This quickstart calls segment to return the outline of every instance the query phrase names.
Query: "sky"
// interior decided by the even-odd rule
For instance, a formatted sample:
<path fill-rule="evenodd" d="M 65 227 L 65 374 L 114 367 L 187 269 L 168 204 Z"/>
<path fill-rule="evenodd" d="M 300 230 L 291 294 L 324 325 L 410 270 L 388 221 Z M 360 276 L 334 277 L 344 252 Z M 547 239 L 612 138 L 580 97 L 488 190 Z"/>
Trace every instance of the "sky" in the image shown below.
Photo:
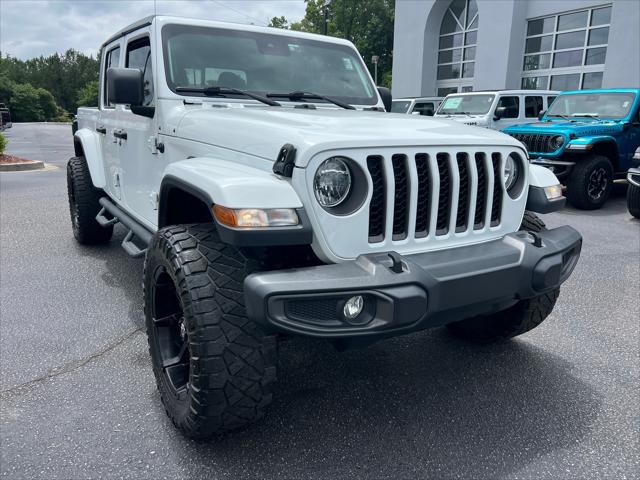
<path fill-rule="evenodd" d="M 130 23 L 154 13 L 154 0 L 44 0 L 40 1 L 22 0 L 0 0 L 0 52 L 22 59 L 26 59 L 65 51 L 70 48 L 95 56 L 101 44 L 111 35 Z M 299 20 L 304 16 L 305 4 L 303 0 L 156 0 L 156 10 L 158 14 L 175 15 L 256 25 L 267 25 L 271 17 L 284 15 L 290 22 Z"/>

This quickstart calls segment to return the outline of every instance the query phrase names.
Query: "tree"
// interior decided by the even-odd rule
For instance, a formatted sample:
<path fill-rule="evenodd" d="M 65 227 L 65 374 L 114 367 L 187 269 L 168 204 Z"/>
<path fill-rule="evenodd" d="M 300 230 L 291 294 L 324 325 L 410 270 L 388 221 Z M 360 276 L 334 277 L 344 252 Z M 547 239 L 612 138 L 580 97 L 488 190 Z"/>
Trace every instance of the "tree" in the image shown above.
<path fill-rule="evenodd" d="M 299 22 L 295 22 L 290 25 L 285 17 L 273 17 L 270 26 L 314 33 L 322 33 L 324 29 L 324 10 L 328 8 L 328 20 L 327 31 L 328 35 L 348 39 L 354 43 L 362 55 L 367 66 L 373 75 L 373 65 L 370 58 L 374 55 L 379 56 L 378 71 L 378 77 L 385 86 L 390 86 L 391 81 L 394 16 L 395 0 L 327 0 L 306 0 L 306 9 L 304 18 Z"/>
<path fill-rule="evenodd" d="M 78 94 L 78 98 L 77 102 L 78 106 L 98 107 L 99 97 L 99 83 L 97 79 L 92 81 L 88 82 L 85 86 L 81 88 Z"/>
<path fill-rule="evenodd" d="M 45 120 L 44 114 L 40 105 L 40 101 L 38 89 L 34 88 L 31 84 L 15 84 L 13 90 L 10 100 L 10 104 L 13 120 L 25 122 L 41 121 Z"/>

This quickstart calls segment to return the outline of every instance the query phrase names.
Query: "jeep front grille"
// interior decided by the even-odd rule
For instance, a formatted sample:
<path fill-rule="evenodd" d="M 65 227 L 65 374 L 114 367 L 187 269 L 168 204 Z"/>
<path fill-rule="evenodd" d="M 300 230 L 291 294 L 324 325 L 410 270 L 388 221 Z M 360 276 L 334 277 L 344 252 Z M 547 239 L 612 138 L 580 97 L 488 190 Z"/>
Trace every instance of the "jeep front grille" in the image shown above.
<path fill-rule="evenodd" d="M 520 134 L 516 133 L 510 135 L 517 140 L 523 143 L 527 148 L 530 153 L 551 153 L 557 149 L 552 146 L 552 139 L 558 135 L 544 134 Z"/>
<path fill-rule="evenodd" d="M 377 244 L 390 238 L 395 242 L 411 237 L 415 239 L 481 230 L 487 225 L 494 227 L 501 224 L 503 192 L 500 176 L 503 153 L 434 152 L 409 154 L 397 153 L 389 155 L 368 155 L 366 161 L 371 180 L 372 192 L 369 208 L 369 244 Z"/>

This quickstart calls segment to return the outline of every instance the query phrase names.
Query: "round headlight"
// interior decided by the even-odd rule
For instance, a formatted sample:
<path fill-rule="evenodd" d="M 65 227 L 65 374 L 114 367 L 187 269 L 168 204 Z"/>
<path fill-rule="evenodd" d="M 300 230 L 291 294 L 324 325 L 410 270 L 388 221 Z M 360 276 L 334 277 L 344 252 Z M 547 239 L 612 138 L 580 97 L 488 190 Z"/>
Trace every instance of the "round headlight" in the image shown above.
<path fill-rule="evenodd" d="M 562 147 L 564 143 L 564 137 L 561 135 L 557 135 L 551 139 L 551 146 L 556 150 Z"/>
<path fill-rule="evenodd" d="M 316 198 L 322 207 L 335 207 L 344 201 L 348 196 L 351 186 L 351 173 L 345 161 L 340 157 L 331 157 L 320 165 L 316 173 L 314 180 L 314 191 Z"/>
<path fill-rule="evenodd" d="M 510 155 L 506 159 L 503 179 L 504 183 L 506 189 L 509 190 L 515 185 L 518 179 L 520 173 L 519 170 L 519 165 L 517 161 Z"/>

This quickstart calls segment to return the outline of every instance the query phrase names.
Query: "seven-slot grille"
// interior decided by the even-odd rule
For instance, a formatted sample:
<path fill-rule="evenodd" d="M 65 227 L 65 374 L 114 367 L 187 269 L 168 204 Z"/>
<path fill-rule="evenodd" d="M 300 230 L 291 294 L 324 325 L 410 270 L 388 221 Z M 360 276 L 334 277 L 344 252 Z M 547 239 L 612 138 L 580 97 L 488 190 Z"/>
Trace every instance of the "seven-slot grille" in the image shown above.
<path fill-rule="evenodd" d="M 500 224 L 502 211 L 503 191 L 501 176 L 503 156 L 499 153 L 442 153 L 393 154 L 388 162 L 383 155 L 368 155 L 367 167 L 372 180 L 372 195 L 369 207 L 369 244 L 382 243 L 390 233 L 393 241 L 405 240 L 409 235 L 418 238 L 443 236 L 453 232 L 457 233 L 483 229 L 486 225 L 495 226 Z"/>
<path fill-rule="evenodd" d="M 558 135 L 546 134 L 517 134 L 509 134 L 514 138 L 524 144 L 529 152 L 542 153 L 550 153 L 555 151 L 557 149 L 552 144 L 552 139 Z"/>

